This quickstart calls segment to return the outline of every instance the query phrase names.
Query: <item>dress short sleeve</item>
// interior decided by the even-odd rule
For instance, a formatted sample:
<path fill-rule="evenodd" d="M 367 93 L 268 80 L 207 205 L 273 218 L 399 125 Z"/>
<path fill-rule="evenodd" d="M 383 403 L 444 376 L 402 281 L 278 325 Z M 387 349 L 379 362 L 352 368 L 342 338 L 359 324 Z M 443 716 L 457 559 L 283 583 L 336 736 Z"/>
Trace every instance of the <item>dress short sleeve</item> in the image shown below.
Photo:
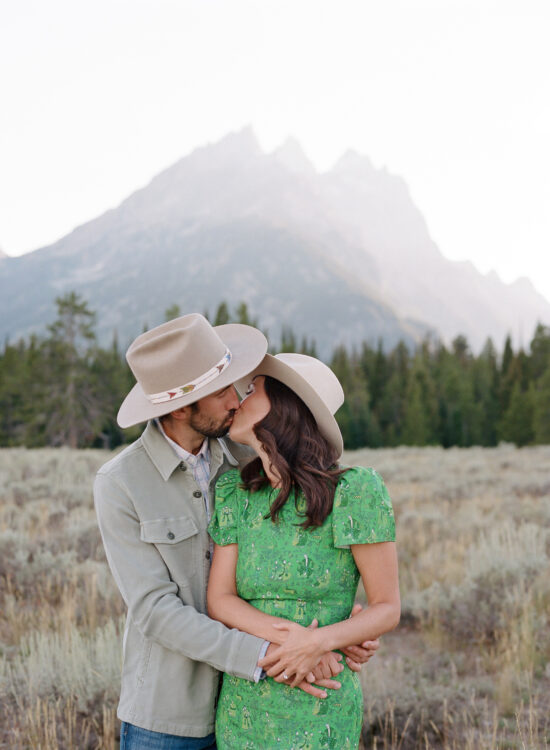
<path fill-rule="evenodd" d="M 238 470 L 232 470 L 222 475 L 217 481 L 215 489 L 215 508 L 208 529 L 209 534 L 216 543 L 222 546 L 238 542 L 238 485 L 241 481 Z"/>
<path fill-rule="evenodd" d="M 335 493 L 333 511 L 333 537 L 335 547 L 343 548 L 353 544 L 365 544 L 391 541 L 395 541 L 395 523 L 392 504 L 383 480 L 373 468 L 355 467 L 350 469 L 340 478 Z"/>

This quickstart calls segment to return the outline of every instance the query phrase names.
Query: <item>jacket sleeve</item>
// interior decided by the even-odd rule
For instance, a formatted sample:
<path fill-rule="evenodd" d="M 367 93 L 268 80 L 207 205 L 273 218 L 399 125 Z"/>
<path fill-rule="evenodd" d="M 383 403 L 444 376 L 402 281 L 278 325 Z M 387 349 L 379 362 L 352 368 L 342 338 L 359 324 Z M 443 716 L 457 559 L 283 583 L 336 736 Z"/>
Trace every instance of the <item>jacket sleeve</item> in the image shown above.
<path fill-rule="evenodd" d="M 210 664 L 214 668 L 245 679 L 254 680 L 257 664 L 264 641 L 251 635 L 231 629 L 199 612 L 193 606 L 185 604 L 178 595 L 178 587 L 170 577 L 169 571 L 155 546 L 141 539 L 140 522 L 128 493 L 115 477 L 99 471 L 94 484 L 94 497 L 99 526 L 110 568 L 127 607 L 129 616 L 143 635 L 166 648 L 180 653 L 192 659 Z"/>

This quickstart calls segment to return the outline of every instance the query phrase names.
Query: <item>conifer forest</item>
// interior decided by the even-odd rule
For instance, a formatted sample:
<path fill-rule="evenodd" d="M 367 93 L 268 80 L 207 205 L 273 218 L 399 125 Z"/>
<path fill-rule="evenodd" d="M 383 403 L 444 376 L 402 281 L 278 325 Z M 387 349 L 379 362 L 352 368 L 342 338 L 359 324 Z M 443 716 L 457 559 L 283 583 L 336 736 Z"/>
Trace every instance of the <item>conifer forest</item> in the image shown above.
<path fill-rule="evenodd" d="M 450 345 L 427 338 L 412 351 L 401 343 L 388 352 L 381 344 L 366 343 L 352 351 L 337 346 L 328 362 L 342 383 L 347 399 L 337 415 L 347 448 L 438 445 L 444 447 L 495 446 L 504 441 L 519 446 L 550 443 L 550 327 L 538 324 L 527 347 L 514 350 L 509 336 L 500 354 L 489 338 L 479 355 L 472 352 L 465 337 L 457 336 Z M 112 448 L 137 438 L 142 427 L 122 431 L 116 424 L 116 412 L 134 381 L 114 331 L 111 346 L 100 346 L 95 333 L 95 314 L 80 296 L 72 292 L 56 299 L 57 317 L 42 336 L 34 335 L 26 340 L 6 341 L 0 354 L 0 446 L 55 446 Z M 271 352 L 295 351 L 316 355 L 315 341 L 297 337 L 292 330 L 286 327 L 275 341 L 267 331 Z M 256 325 L 243 302 L 231 311 L 223 301 L 209 318 L 214 325 L 235 322 Z M 177 304 L 166 309 L 166 320 L 181 314 Z"/>

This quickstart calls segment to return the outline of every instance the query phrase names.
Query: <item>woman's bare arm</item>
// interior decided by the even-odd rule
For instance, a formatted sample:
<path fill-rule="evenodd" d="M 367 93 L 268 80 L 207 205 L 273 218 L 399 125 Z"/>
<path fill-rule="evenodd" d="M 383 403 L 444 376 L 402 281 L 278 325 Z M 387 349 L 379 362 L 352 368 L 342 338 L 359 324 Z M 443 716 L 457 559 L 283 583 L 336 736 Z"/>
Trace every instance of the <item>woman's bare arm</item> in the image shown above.
<path fill-rule="evenodd" d="M 283 619 L 265 614 L 239 597 L 236 589 L 235 576 L 238 557 L 238 544 L 222 546 L 216 544 L 207 593 L 208 614 L 212 617 L 219 620 L 229 627 L 233 627 L 265 639 L 276 645 L 282 643 L 287 637 L 286 632 L 275 629 L 274 624 L 292 623 Z M 324 658 L 319 670 L 310 670 L 311 674 L 307 673 L 307 678 L 300 681 L 296 685 L 306 692 L 320 698 L 325 698 L 327 693 L 310 683 L 314 682 L 323 688 L 338 689 L 341 684 L 332 680 L 344 667 L 338 663 L 342 657 L 338 654 L 328 653 Z M 324 656 L 320 654 L 318 661 Z"/>
<path fill-rule="evenodd" d="M 288 635 L 283 644 L 260 662 L 271 677 L 297 667 L 294 680 L 301 680 L 304 673 L 308 673 L 319 652 L 323 653 L 353 645 L 363 641 L 375 639 L 397 626 L 400 616 L 400 604 L 396 547 L 394 541 L 381 543 L 354 545 L 351 548 L 365 588 L 369 606 L 352 618 L 314 630 L 309 631 L 295 623 L 272 624 L 275 629 L 287 631 Z"/>

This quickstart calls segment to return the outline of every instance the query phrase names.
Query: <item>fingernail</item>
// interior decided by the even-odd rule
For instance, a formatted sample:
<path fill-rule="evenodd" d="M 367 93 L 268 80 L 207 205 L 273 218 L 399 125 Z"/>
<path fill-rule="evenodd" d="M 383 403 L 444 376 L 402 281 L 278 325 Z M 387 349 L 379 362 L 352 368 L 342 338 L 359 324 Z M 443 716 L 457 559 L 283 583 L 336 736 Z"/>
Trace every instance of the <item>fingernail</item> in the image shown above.
<path fill-rule="evenodd" d="M 324 699 L 325 698 L 327 697 L 327 694 L 328 693 L 324 692 L 320 694 L 320 697 Z"/>

